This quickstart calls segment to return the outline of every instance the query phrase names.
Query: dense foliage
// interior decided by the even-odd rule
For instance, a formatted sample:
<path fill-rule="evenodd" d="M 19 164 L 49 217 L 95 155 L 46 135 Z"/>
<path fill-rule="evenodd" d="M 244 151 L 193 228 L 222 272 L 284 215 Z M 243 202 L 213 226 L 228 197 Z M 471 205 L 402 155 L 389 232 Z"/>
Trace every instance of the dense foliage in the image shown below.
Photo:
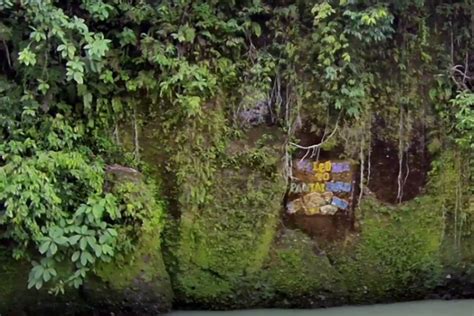
<path fill-rule="evenodd" d="M 277 183 L 275 153 L 264 149 L 229 155 L 227 146 L 254 122 L 266 122 L 280 131 L 288 173 L 291 153 L 297 148 L 313 152 L 321 146 L 307 147 L 298 145 L 298 133 L 303 128 L 321 136 L 325 146 L 343 145 L 342 156 L 359 160 L 362 166 L 361 183 L 367 182 L 366 161 L 371 151 L 372 135 L 397 144 L 400 158 L 398 202 L 403 198 L 403 179 L 409 171 L 403 169 L 413 140 L 422 127 L 433 131 L 428 142 L 434 156 L 444 149 L 457 151 L 462 160 L 474 150 L 474 40 L 473 0 L 441 1 L 350 0 L 326 1 L 218 1 L 167 0 L 163 1 L 78 0 L 74 1 L 35 0 L 0 0 L 0 242 L 5 243 L 15 258 L 33 262 L 28 286 L 39 288 L 52 281 L 52 291 L 62 291 L 65 285 L 80 286 L 88 272 L 102 262 L 131 251 L 141 229 L 156 216 L 151 209 L 134 201 L 133 185 L 106 191 L 106 164 L 118 163 L 141 166 L 140 132 L 153 128 L 151 122 L 160 122 L 153 132 L 158 134 L 170 180 L 165 184 L 171 208 L 177 208 L 182 220 L 179 232 L 199 247 L 198 234 L 187 231 L 198 226 L 206 236 L 212 223 L 200 215 L 219 216 L 209 210 L 221 193 L 213 178 L 225 167 L 236 165 L 260 172 L 269 183 Z M 258 222 L 237 202 L 223 205 L 240 225 L 225 222 L 223 230 L 233 229 L 250 235 L 258 231 L 268 249 L 275 227 L 277 214 L 264 208 L 264 198 L 271 197 L 277 205 L 283 192 L 266 187 L 247 199 L 254 201 Z M 184 245 L 171 255 L 186 262 L 181 269 L 188 269 L 193 251 Z M 229 256 L 229 269 L 250 269 L 261 266 L 262 258 L 250 256 L 256 263 L 249 266 L 236 264 Z M 264 104 L 264 114 L 253 115 L 256 104 Z M 217 265 L 211 255 L 202 259 L 204 265 Z M 217 233 L 215 240 L 231 238 Z M 220 250 L 226 245 L 206 245 Z M 186 289 L 189 280 L 178 281 Z M 463 184 L 470 179 L 460 177 Z"/>

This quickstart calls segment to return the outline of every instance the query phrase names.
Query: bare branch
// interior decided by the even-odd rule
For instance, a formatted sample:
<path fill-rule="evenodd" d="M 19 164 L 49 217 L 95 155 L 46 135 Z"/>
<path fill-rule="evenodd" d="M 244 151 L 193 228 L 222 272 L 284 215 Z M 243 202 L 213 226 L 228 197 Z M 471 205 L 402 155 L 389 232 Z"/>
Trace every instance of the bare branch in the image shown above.
<path fill-rule="evenodd" d="M 336 122 L 336 124 L 332 132 L 328 136 L 325 140 L 321 141 L 320 143 L 309 146 L 302 146 L 298 144 L 291 142 L 289 143 L 290 145 L 300 149 L 306 150 L 310 150 L 315 149 L 320 147 L 329 141 L 335 134 L 337 130 L 338 126 L 338 122 Z"/>
<path fill-rule="evenodd" d="M 457 66 L 452 67 L 452 71 L 458 73 L 463 76 L 463 82 L 465 82 L 465 79 L 474 79 L 474 77 L 468 75 L 466 70 L 463 73 L 463 71 L 459 69 L 459 67 L 463 67 L 465 66 L 459 65 L 455 65 Z M 465 69 L 467 68 L 463 68 Z"/>
<path fill-rule="evenodd" d="M 474 75 L 469 74 L 469 55 L 470 54 L 466 53 L 465 61 L 465 65 L 457 64 L 459 65 L 454 65 L 451 69 L 451 75 L 452 79 L 456 85 L 457 85 L 460 90 L 467 90 L 469 89 L 468 84 L 470 80 L 474 80 Z"/>
<path fill-rule="evenodd" d="M 8 46 L 5 41 L 5 40 L 2 41 L 5 51 L 5 56 L 6 54 L 8 64 L 10 68 L 12 68 L 12 64 L 10 56 L 10 54 Z"/>

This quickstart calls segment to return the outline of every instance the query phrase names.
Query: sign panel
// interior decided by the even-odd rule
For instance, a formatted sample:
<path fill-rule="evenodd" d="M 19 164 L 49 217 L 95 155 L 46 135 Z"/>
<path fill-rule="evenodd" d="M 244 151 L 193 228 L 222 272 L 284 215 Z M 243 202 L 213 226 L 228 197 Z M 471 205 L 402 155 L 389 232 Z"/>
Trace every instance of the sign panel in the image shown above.
<path fill-rule="evenodd" d="M 353 178 L 354 173 L 352 164 L 348 161 L 313 161 L 305 159 L 294 161 L 294 179 L 290 185 L 287 207 L 288 214 L 302 214 L 310 216 L 319 214 L 322 215 L 334 215 L 341 211 L 348 211 L 352 209 Z"/>

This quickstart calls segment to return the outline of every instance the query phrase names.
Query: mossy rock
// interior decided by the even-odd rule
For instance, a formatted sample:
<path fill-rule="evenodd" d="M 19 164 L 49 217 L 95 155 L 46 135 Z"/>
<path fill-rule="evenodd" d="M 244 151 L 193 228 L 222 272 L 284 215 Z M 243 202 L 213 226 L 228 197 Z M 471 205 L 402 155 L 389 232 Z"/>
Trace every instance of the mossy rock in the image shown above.
<path fill-rule="evenodd" d="M 265 279 L 273 295 L 271 304 L 276 306 L 288 308 L 297 307 L 304 307 L 325 306 L 335 304 L 325 300 L 330 298 L 332 293 L 341 287 L 339 273 L 331 263 L 328 257 L 309 236 L 298 230 L 294 230 L 284 229 L 272 249 L 271 255 L 267 261 L 265 268 L 261 271 L 261 278 Z"/>
<path fill-rule="evenodd" d="M 180 226 L 181 235 L 177 255 L 181 269 L 175 276 L 175 286 L 183 301 L 198 302 L 204 301 L 214 304 L 222 297 L 232 297 L 241 280 L 247 275 L 259 271 L 262 267 L 268 255 L 277 227 L 283 194 L 285 186 L 277 181 L 263 180 L 257 176 L 246 173 L 242 170 L 234 172 L 228 170 L 223 172 L 219 186 L 214 187 L 213 196 L 215 197 L 214 204 L 205 209 L 198 217 L 193 214 L 185 214 L 181 217 Z"/>
<path fill-rule="evenodd" d="M 268 256 L 278 225 L 283 199 L 286 189 L 286 183 L 282 175 L 281 164 L 282 152 L 274 138 L 279 134 L 270 128 L 257 128 L 249 131 L 238 140 L 222 142 L 222 149 L 210 148 L 208 154 L 200 155 L 188 148 L 189 152 L 181 151 L 175 155 L 182 157 L 189 154 L 193 159 L 180 161 L 175 167 L 175 172 L 186 175 L 183 185 L 176 188 L 177 194 L 179 217 L 174 222 L 173 241 L 169 240 L 168 249 L 170 254 L 167 259 L 178 304 L 207 306 L 231 306 L 235 294 L 246 277 L 260 271 Z M 194 131 L 188 134 L 200 133 L 206 139 L 207 128 L 200 128 L 198 132 Z M 219 140 L 214 139 L 214 144 L 219 144 Z M 218 133 L 214 133 L 213 137 L 220 137 Z"/>
<path fill-rule="evenodd" d="M 137 206 L 136 211 L 144 210 L 151 211 L 152 218 L 145 217 L 137 233 L 137 239 L 131 251 L 126 254 L 117 254 L 110 263 L 101 263 L 90 273 L 82 286 L 78 289 L 67 288 L 65 295 L 49 295 L 47 287 L 40 290 L 27 290 L 27 278 L 32 265 L 24 261 L 15 261 L 6 249 L 0 249 L 0 307 L 0 315 L 21 314 L 45 315 L 50 314 L 88 314 L 94 312 L 113 312 L 117 314 L 154 315 L 171 310 L 173 296 L 169 276 L 165 268 L 161 251 L 161 234 L 163 223 L 163 205 L 156 201 L 151 185 L 144 184 L 141 174 L 130 168 L 115 165 L 108 168 L 108 190 L 115 193 L 126 203 L 134 202 L 130 207 Z M 68 265 L 66 261 L 58 271 L 68 272 Z"/>
<path fill-rule="evenodd" d="M 193 269 L 183 271 L 178 277 L 179 286 L 186 286 L 190 288 L 182 288 L 191 300 L 182 304 L 209 309 L 256 307 L 325 307 L 334 305 L 371 303 L 429 297 L 443 282 L 443 266 L 441 258 L 441 249 L 443 234 L 442 214 L 431 196 L 426 196 L 397 207 L 390 207 L 370 198 L 366 200 L 362 206 L 363 216 L 360 220 L 360 233 L 350 236 L 347 240 L 325 244 L 324 248 L 301 231 L 285 229 L 277 236 L 267 254 L 263 263 L 254 270 L 231 274 L 226 261 L 229 257 L 238 260 L 235 267 L 251 262 L 251 252 L 257 250 L 256 243 L 238 257 L 232 251 L 213 247 L 195 248 L 207 254 L 201 258 L 193 257 Z M 230 240 L 222 244 L 232 247 L 236 241 Z M 272 226 L 276 233 L 278 227 Z M 214 257 L 217 263 L 212 263 Z"/>
<path fill-rule="evenodd" d="M 161 249 L 161 235 L 163 224 L 163 205 L 156 200 L 153 186 L 145 183 L 142 175 L 134 169 L 117 165 L 107 166 L 107 178 L 110 191 L 121 198 L 127 206 L 127 211 L 131 212 L 142 211 L 148 213 L 144 216 L 144 221 L 138 232 L 138 240 L 132 252 L 125 255 L 118 256 L 110 263 L 102 263 L 95 270 L 95 275 L 86 282 L 83 288 L 83 294 L 87 301 L 108 311 L 131 312 L 137 314 L 155 314 L 170 310 L 173 297 L 170 280 L 163 261 Z M 151 218 L 147 217 L 151 214 Z"/>
<path fill-rule="evenodd" d="M 441 249 L 443 234 L 443 221 L 441 207 L 432 202 L 436 199 L 426 196 L 406 203 L 398 207 L 390 207 L 370 198 L 365 201 L 362 206 L 362 218 L 360 222 L 360 235 L 352 249 L 337 249 L 330 254 L 334 265 L 341 275 L 348 300 L 353 303 L 370 303 L 409 299 L 422 298 L 432 291 L 441 280 L 442 269 L 441 254 Z"/>
<path fill-rule="evenodd" d="M 273 244 L 270 254 L 260 271 L 246 280 L 254 285 L 252 295 L 240 289 L 236 291 L 243 296 L 234 298 L 258 306 L 294 308 L 304 308 L 325 307 L 346 304 L 365 304 L 428 297 L 443 281 L 441 254 L 441 247 L 443 234 L 442 215 L 432 197 L 427 196 L 396 207 L 389 207 L 369 197 L 361 206 L 360 233 L 349 236 L 346 240 L 329 243 L 321 243 L 298 230 L 283 229 Z M 250 284 L 243 284 L 248 289 Z"/>
<path fill-rule="evenodd" d="M 96 275 L 90 278 L 84 285 L 83 292 L 86 301 L 95 306 L 99 306 L 106 311 L 113 311 L 147 315 L 155 315 L 160 313 L 169 311 L 171 308 L 173 297 L 170 280 L 162 259 L 159 239 L 151 233 L 142 236 L 137 249 L 132 254 L 119 259 L 111 263 L 101 265 L 96 270 Z"/>
<path fill-rule="evenodd" d="M 278 139 L 271 141 L 271 128 L 250 129 L 241 139 L 227 144 L 225 154 L 205 160 L 208 156 L 193 155 L 194 162 L 207 166 L 210 176 L 202 177 L 202 183 L 196 182 L 195 172 L 191 172 L 188 182 L 205 189 L 206 197 L 202 203 L 190 203 L 189 192 L 177 187 L 180 216 L 175 222 L 171 233 L 173 241 L 168 244 L 171 255 L 167 257 L 178 305 L 210 309 L 221 309 L 268 306 L 295 307 L 328 306 L 349 303 L 368 303 L 427 296 L 441 281 L 442 269 L 441 250 L 443 234 L 443 219 L 441 201 L 431 194 L 396 206 L 388 206 L 370 197 L 360 206 L 358 221 L 359 233 L 350 234 L 345 240 L 321 243 L 299 231 L 292 231 L 279 226 L 286 183 L 278 174 L 282 173 Z M 186 164 L 183 175 L 194 169 Z"/>

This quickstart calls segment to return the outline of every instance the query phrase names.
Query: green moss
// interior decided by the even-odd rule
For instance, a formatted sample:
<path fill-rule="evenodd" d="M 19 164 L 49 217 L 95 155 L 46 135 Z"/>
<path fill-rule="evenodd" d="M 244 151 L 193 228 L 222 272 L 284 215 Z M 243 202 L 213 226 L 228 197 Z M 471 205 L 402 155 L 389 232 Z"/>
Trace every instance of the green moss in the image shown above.
<path fill-rule="evenodd" d="M 88 281 L 92 284 L 91 291 L 97 302 L 105 301 L 112 306 L 120 307 L 129 304 L 136 305 L 135 311 L 166 311 L 170 309 L 173 297 L 170 280 L 164 264 L 161 249 L 161 234 L 164 222 L 164 204 L 156 200 L 154 193 L 156 189 L 153 185 L 146 184 L 140 179 L 135 179 L 131 182 L 128 178 L 119 175 L 119 179 L 114 180 L 113 192 L 122 198 L 127 208 L 123 214 L 137 213 L 142 216 L 142 225 L 136 234 L 137 240 L 134 247 L 125 254 L 117 256 L 112 262 L 100 264 L 95 270 L 95 277 Z"/>
<path fill-rule="evenodd" d="M 89 289 L 94 301 L 100 304 L 109 306 L 108 308 L 112 310 L 124 308 L 128 306 L 134 306 L 134 312 L 152 311 L 161 312 L 170 310 L 173 297 L 170 280 L 162 258 L 160 246 L 160 239 L 156 237 L 153 233 L 146 233 L 142 235 L 135 251 L 129 255 L 125 256 L 110 263 L 100 265 L 96 270 L 96 277 L 89 280 L 90 289 Z M 159 237 L 159 230 L 156 231 Z"/>
<path fill-rule="evenodd" d="M 345 241 L 326 245 L 324 249 L 315 241 L 310 240 L 300 233 L 286 231 L 282 238 L 274 245 L 272 253 L 261 276 L 270 286 L 266 291 L 279 294 L 273 298 L 283 297 L 298 299 L 298 297 L 311 296 L 316 302 L 321 292 L 329 302 L 341 299 L 346 303 L 368 303 L 425 297 L 444 282 L 444 272 L 447 266 L 446 254 L 453 256 L 453 248 L 446 249 L 446 240 L 449 230 L 449 221 L 445 218 L 454 203 L 456 184 L 459 174 L 450 155 L 445 155 L 435 162 L 425 195 L 399 205 L 387 205 L 367 196 L 358 210 L 359 233 L 352 235 Z M 463 271 L 468 271 L 470 263 L 467 237 L 465 237 L 463 249 L 464 258 L 456 262 L 461 262 Z M 464 231 L 470 231 L 471 227 L 467 226 Z M 470 223 L 466 218 L 466 226 Z"/>
<path fill-rule="evenodd" d="M 113 262 L 100 265 L 96 270 L 96 274 L 104 282 L 108 283 L 114 290 L 123 290 L 133 285 L 134 281 L 140 280 L 147 283 L 152 283 L 158 290 L 164 294 L 171 300 L 172 294 L 170 290 L 169 278 L 165 268 L 161 254 L 160 239 L 150 233 L 146 235 L 142 235 L 139 244 L 134 252 Z M 159 230 L 156 231 L 159 235 Z M 117 274 L 118 270 L 121 273 Z"/>
<path fill-rule="evenodd" d="M 342 242 L 321 242 L 310 238 L 301 232 L 282 228 L 280 224 L 283 198 L 287 186 L 281 175 L 279 139 L 267 135 L 277 134 L 266 128 L 256 128 L 244 133 L 236 140 L 226 134 L 224 114 L 215 109 L 209 117 L 193 120 L 174 138 L 173 149 L 168 152 L 168 171 L 173 174 L 167 192 L 172 193 L 171 203 L 175 210 L 175 217 L 169 221 L 166 236 L 166 261 L 178 303 L 207 308 L 233 308 L 259 306 L 309 306 L 336 303 L 369 303 L 390 300 L 423 297 L 442 282 L 443 264 L 442 252 L 445 235 L 445 213 L 452 197 L 450 188 L 456 174 L 448 162 L 440 162 L 440 167 L 435 163 L 427 193 L 423 196 L 399 205 L 389 206 L 367 196 L 357 211 L 359 232 L 351 235 Z"/>
<path fill-rule="evenodd" d="M 276 239 L 285 185 L 281 178 L 275 176 L 278 166 L 277 151 L 270 152 L 253 134 L 251 143 L 240 140 L 237 144 L 230 144 L 231 153 L 220 157 L 220 161 L 208 160 L 204 163 L 211 167 L 210 176 L 206 178 L 206 198 L 203 203 L 192 204 L 190 200 L 180 199 L 181 216 L 177 225 L 178 237 L 176 244 L 170 246 L 174 248 L 173 257 L 178 266 L 172 273 L 175 288 L 180 303 L 201 305 L 207 308 L 261 306 L 271 301 L 273 305 L 289 306 L 284 301 L 295 301 L 295 306 L 308 304 L 301 301 L 302 296 L 317 302 L 322 295 L 326 301 L 349 302 L 371 302 L 401 298 L 423 296 L 440 282 L 442 269 L 441 248 L 444 229 L 442 201 L 434 191 L 425 196 L 397 206 L 387 206 L 373 199 L 366 198 L 359 211 L 360 234 L 351 235 L 344 243 L 330 243 L 325 246 L 297 231 L 286 230 Z M 189 181 L 199 185 L 194 177 L 190 177 Z"/>
<path fill-rule="evenodd" d="M 276 229 L 280 207 L 280 202 L 283 195 L 282 184 L 275 183 L 241 171 L 226 172 L 226 176 L 221 178 L 220 184 L 213 189 L 214 205 L 205 208 L 199 216 L 182 215 L 180 224 L 181 234 L 179 258 L 181 270 L 177 275 L 177 289 L 191 301 L 210 300 L 231 295 L 244 275 L 259 271 L 267 257 Z"/>
<path fill-rule="evenodd" d="M 443 153 L 439 159 L 435 161 L 433 170 L 431 174 L 429 186 L 432 191 L 438 193 L 436 197 L 440 204 L 444 218 L 444 236 L 442 248 L 442 259 L 448 273 L 462 275 L 467 273 L 471 283 L 474 282 L 474 211 L 471 204 L 472 202 L 470 175 L 469 156 L 459 151 L 453 149 Z"/>
<path fill-rule="evenodd" d="M 361 222 L 361 234 L 352 236 L 350 240 L 326 244 L 325 248 L 298 230 L 285 229 L 275 242 L 261 270 L 250 275 L 240 277 L 234 291 L 233 301 L 224 296 L 219 297 L 221 304 L 228 306 L 261 306 L 306 307 L 348 303 L 367 303 L 421 296 L 427 293 L 441 281 L 441 267 L 440 252 L 442 236 L 442 217 L 433 210 L 433 201 L 429 196 L 397 207 L 387 207 L 374 200 L 366 200 L 363 206 L 363 218 Z"/>
<path fill-rule="evenodd" d="M 268 304 L 272 306 L 303 306 L 326 305 L 345 303 L 367 303 L 421 296 L 427 293 L 441 281 L 441 266 L 440 254 L 442 235 L 442 213 L 437 212 L 432 198 L 425 197 L 397 207 L 387 207 L 376 201 L 369 199 L 364 201 L 360 235 L 352 236 L 350 240 L 328 244 L 323 250 L 319 244 L 298 230 L 285 230 L 274 244 L 270 254 L 261 270 L 250 278 L 242 278 L 241 282 L 251 282 L 258 286 L 254 291 L 254 305 Z M 240 297 L 241 301 L 249 302 L 250 295 Z M 248 284 L 241 285 L 248 288 Z"/>
<path fill-rule="evenodd" d="M 274 292 L 289 298 L 297 298 L 302 296 L 325 292 L 333 289 L 337 282 L 338 274 L 325 255 L 316 253 L 315 244 L 311 239 L 301 232 L 288 230 L 280 239 L 276 245 L 270 258 L 268 266 L 263 273 L 263 277 L 267 278 L 270 285 L 274 288 Z"/>
<path fill-rule="evenodd" d="M 253 262 L 250 262 L 249 267 L 247 270 L 250 273 L 254 273 L 260 270 L 267 258 L 270 249 L 275 236 L 275 233 L 279 219 L 278 213 L 276 214 L 272 214 L 264 224 L 261 235 L 257 237 L 258 239 L 256 247 L 253 258 Z"/>
<path fill-rule="evenodd" d="M 342 251 L 338 250 L 331 254 L 335 266 L 341 275 L 344 284 L 343 288 L 351 301 L 358 302 L 369 302 L 391 300 L 395 298 L 416 297 L 424 294 L 440 281 L 441 269 L 440 251 L 443 233 L 442 213 L 432 202 L 431 198 L 427 196 L 410 202 L 399 207 L 387 207 L 374 200 L 367 199 L 362 206 L 363 215 L 360 238 L 352 249 Z"/>
<path fill-rule="evenodd" d="M 184 141 L 177 144 L 177 152 L 173 152 L 169 160 L 173 162 L 173 171 L 176 176 L 176 187 L 169 190 L 177 193 L 177 210 L 180 214 L 173 226 L 174 241 L 168 239 L 167 252 L 167 263 L 173 279 L 173 286 L 179 300 L 186 303 L 199 303 L 206 302 L 218 305 L 231 298 L 245 277 L 261 269 L 268 255 L 276 231 L 286 184 L 278 169 L 280 151 L 269 144 L 273 141 L 267 132 L 263 129 L 231 142 L 226 132 L 224 112 L 214 111 L 205 120 L 197 119 L 190 123 L 175 139 Z"/>

